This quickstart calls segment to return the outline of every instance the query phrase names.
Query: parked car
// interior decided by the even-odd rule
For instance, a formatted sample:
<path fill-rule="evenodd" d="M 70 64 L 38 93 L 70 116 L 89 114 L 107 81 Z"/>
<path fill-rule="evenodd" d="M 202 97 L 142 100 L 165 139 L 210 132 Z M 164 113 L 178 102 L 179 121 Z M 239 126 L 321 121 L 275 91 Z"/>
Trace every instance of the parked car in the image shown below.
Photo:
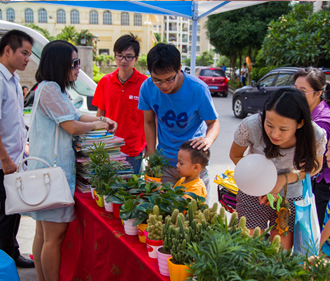
<path fill-rule="evenodd" d="M 234 92 L 232 100 L 232 107 L 235 117 L 240 118 L 246 117 L 248 113 L 255 113 L 262 110 L 264 104 L 267 99 L 271 93 L 275 91 L 281 87 L 293 87 L 294 85 L 292 79 L 294 73 L 301 68 L 295 67 L 280 67 L 270 71 L 265 75 L 257 82 L 253 80 L 250 86 L 246 86 L 238 89 Z M 320 68 L 326 74 L 327 80 L 330 80 L 330 68 Z"/>
<path fill-rule="evenodd" d="M 212 95 L 213 94 L 220 94 L 224 97 L 227 97 L 228 93 L 228 79 L 225 75 L 225 72 L 219 67 L 196 67 L 195 73 L 195 77 L 196 76 L 207 84 Z"/>
<path fill-rule="evenodd" d="M 80 69 L 78 78 L 75 84 L 75 89 L 71 88 L 68 92 L 69 96 L 76 108 L 78 108 L 82 113 L 95 116 L 97 108 L 91 104 L 94 94 L 96 87 L 96 83 Z M 7 32 L 10 30 L 15 29 L 23 31 L 32 36 L 35 42 L 32 49 L 32 53 L 30 59 L 39 65 L 41 54 L 43 48 L 49 41 L 43 36 L 38 32 L 32 29 L 22 25 L 7 21 L 0 20 L 0 38 Z M 24 120 L 27 126 L 29 124 L 30 120 L 31 102 L 26 106 L 25 111 Z"/>
<path fill-rule="evenodd" d="M 182 71 L 183 71 L 188 74 L 190 74 L 190 67 L 188 66 L 182 66 Z"/>

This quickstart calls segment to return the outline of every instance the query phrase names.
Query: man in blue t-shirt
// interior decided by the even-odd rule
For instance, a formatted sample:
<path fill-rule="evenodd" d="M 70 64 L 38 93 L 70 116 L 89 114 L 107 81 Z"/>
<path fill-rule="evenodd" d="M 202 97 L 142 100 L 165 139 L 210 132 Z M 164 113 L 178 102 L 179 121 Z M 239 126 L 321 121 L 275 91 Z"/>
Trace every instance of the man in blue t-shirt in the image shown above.
<path fill-rule="evenodd" d="M 156 147 L 156 141 L 158 136 L 158 149 L 162 149 L 162 153 L 169 159 L 173 168 L 167 169 L 162 178 L 162 182 L 170 182 L 175 183 L 181 178 L 176 168 L 178 152 L 182 143 L 189 140 L 193 139 L 192 146 L 205 150 L 209 149 L 219 134 L 220 126 L 208 86 L 202 81 L 194 76 L 185 73 L 181 71 L 181 58 L 180 53 L 174 45 L 169 44 L 159 43 L 150 50 L 147 57 L 148 70 L 150 71 L 151 77 L 144 82 L 141 87 L 138 108 L 144 111 L 144 126 L 147 144 L 147 154 L 154 154 Z M 209 181 L 206 169 L 203 169 L 200 174 L 209 192 Z"/>

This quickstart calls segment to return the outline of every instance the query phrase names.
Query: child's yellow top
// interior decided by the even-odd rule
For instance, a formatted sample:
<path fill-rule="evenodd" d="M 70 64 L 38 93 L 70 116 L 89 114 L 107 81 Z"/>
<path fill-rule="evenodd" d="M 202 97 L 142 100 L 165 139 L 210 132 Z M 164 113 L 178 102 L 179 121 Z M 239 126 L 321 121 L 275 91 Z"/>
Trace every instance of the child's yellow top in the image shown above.
<path fill-rule="evenodd" d="M 207 193 L 205 185 L 202 179 L 197 179 L 187 183 L 182 184 L 183 181 L 184 183 L 185 177 L 182 177 L 174 186 L 174 187 L 178 186 L 182 186 L 186 188 L 185 192 L 190 192 L 194 193 L 198 196 L 201 196 L 205 198 L 207 197 Z M 189 197 L 191 196 L 186 196 Z"/>

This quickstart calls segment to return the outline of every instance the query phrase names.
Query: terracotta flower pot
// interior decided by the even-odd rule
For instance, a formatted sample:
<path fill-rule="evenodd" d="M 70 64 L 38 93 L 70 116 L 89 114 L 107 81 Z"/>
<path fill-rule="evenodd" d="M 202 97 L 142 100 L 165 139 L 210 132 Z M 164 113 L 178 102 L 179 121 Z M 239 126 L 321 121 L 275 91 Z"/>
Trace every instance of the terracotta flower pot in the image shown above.
<path fill-rule="evenodd" d="M 119 204 L 113 203 L 113 214 L 115 218 L 120 218 L 120 211 L 119 207 L 123 204 Z"/>
<path fill-rule="evenodd" d="M 142 223 L 137 226 L 138 230 L 138 233 L 140 242 L 145 243 L 146 243 L 146 238 L 144 233 L 145 229 L 147 226 L 147 224 L 144 224 Z"/>
<path fill-rule="evenodd" d="M 113 212 L 113 203 L 111 202 L 107 203 L 106 200 L 107 196 L 105 195 L 103 196 L 104 200 L 104 206 L 106 211 L 109 212 Z"/>
<path fill-rule="evenodd" d="M 144 176 L 145 178 L 145 182 L 148 182 L 148 178 L 150 181 L 158 182 L 161 182 L 161 178 L 150 177 L 145 174 Z"/>
<path fill-rule="evenodd" d="M 163 249 L 163 247 L 159 247 L 157 250 L 157 256 L 159 269 L 160 273 L 164 276 L 169 276 L 168 263 L 168 259 L 173 256 L 170 255 L 172 254 L 166 254 L 161 252 L 160 249 Z"/>
<path fill-rule="evenodd" d="M 171 281 L 183 281 L 187 279 L 190 275 L 190 274 L 188 271 L 188 266 L 184 265 L 173 264 L 171 260 L 173 258 L 171 257 L 169 258 L 168 259 L 168 265 L 169 273 Z"/>
<path fill-rule="evenodd" d="M 124 221 L 124 225 L 125 233 L 128 235 L 136 235 L 138 234 L 138 230 L 137 226 L 132 226 L 132 225 L 135 220 L 135 218 L 133 219 L 129 219 Z"/>
<path fill-rule="evenodd" d="M 99 195 L 95 190 L 94 193 L 94 197 L 96 202 L 98 206 L 103 208 L 104 206 L 104 201 L 103 196 L 99 196 Z"/>
<path fill-rule="evenodd" d="M 148 254 L 150 258 L 157 258 L 157 248 L 161 247 L 163 244 L 163 240 L 152 240 L 147 238 L 146 241 L 147 246 Z"/>

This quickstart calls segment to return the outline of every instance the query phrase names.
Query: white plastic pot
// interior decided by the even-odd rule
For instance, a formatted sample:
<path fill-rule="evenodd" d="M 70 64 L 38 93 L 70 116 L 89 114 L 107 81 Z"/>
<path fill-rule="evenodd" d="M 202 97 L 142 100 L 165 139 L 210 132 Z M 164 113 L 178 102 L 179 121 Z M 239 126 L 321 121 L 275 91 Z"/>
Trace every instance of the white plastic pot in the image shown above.
<path fill-rule="evenodd" d="M 108 197 L 105 195 L 102 197 L 104 198 L 104 202 L 105 210 L 108 212 L 113 212 L 113 203 L 111 202 L 107 203 L 105 199 Z"/>
<path fill-rule="evenodd" d="M 133 219 L 129 219 L 124 221 L 124 225 L 125 233 L 129 235 L 137 235 L 138 233 L 138 231 L 137 226 L 132 226 L 133 222 L 134 222 L 135 218 Z"/>

